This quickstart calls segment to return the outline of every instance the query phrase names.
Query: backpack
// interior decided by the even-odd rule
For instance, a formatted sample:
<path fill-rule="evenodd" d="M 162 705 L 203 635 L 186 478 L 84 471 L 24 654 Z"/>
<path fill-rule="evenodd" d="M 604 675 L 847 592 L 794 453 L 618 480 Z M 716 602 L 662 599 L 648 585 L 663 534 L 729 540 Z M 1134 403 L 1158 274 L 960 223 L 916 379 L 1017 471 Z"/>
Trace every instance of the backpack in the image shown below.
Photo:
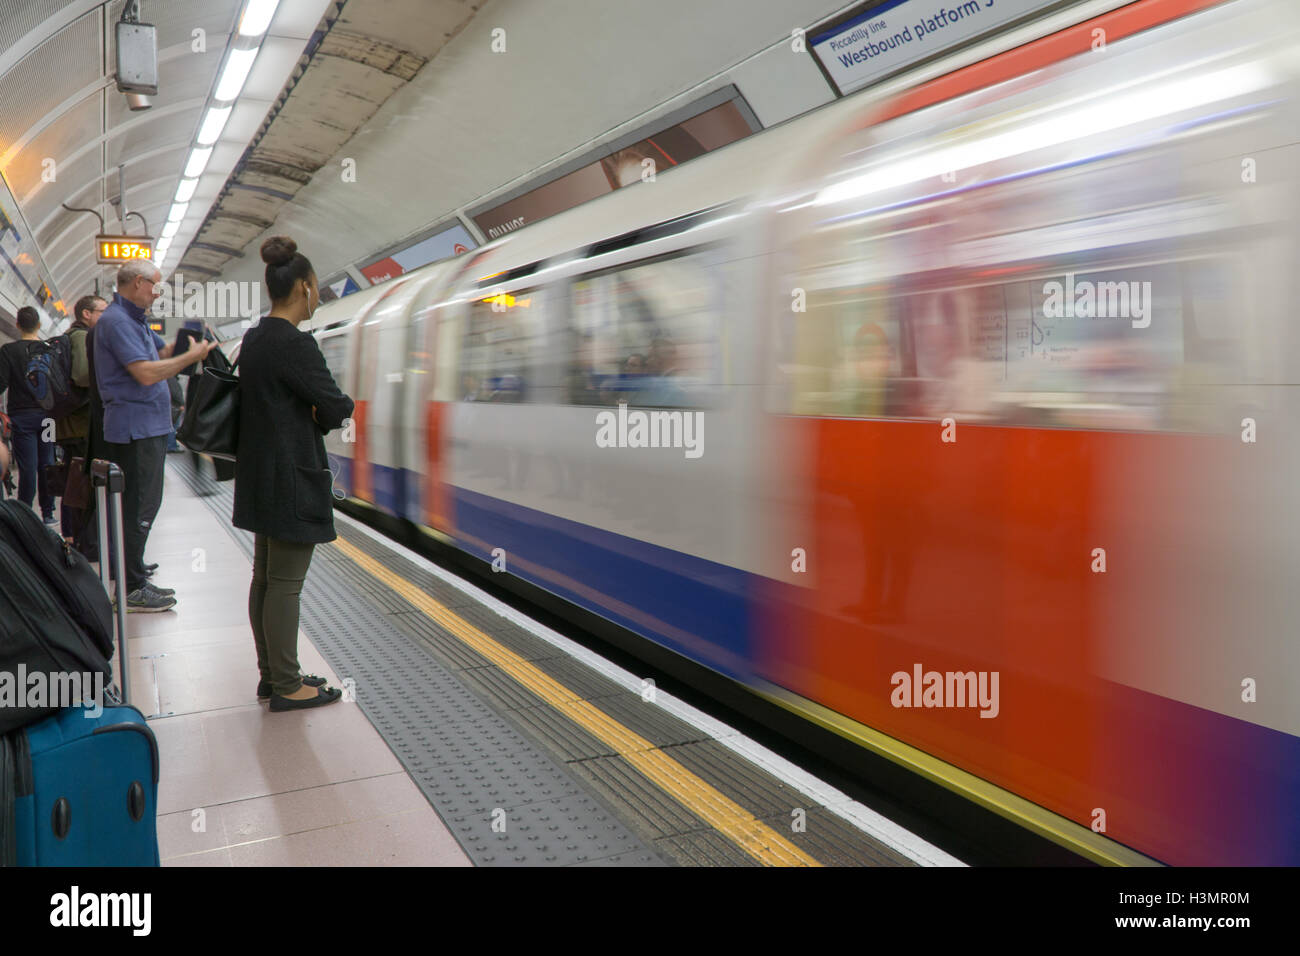
<path fill-rule="evenodd" d="M 48 716 L 63 702 L 51 701 L 57 675 L 102 675 L 105 687 L 111 680 L 110 660 L 114 652 L 112 606 L 97 575 L 84 558 L 43 525 L 31 508 L 13 500 L 0 502 L 0 672 L 8 675 L 46 673 L 45 686 L 37 699 L 21 698 L 4 701 L 9 706 L 0 706 L 0 735 Z M 21 686 L 19 677 L 7 690 L 25 695 L 29 688 Z"/>
<path fill-rule="evenodd" d="M 57 421 L 84 406 L 87 400 L 86 392 L 72 382 L 71 342 L 67 334 L 31 342 L 28 349 L 28 359 L 25 376 L 29 390 L 41 408 Z"/>

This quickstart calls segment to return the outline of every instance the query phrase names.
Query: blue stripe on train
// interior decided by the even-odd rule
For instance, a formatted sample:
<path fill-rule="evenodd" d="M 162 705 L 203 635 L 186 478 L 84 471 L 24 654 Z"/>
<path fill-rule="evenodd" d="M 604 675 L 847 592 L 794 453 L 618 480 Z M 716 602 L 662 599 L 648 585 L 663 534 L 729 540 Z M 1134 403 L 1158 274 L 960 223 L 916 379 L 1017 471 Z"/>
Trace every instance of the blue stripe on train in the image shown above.
<path fill-rule="evenodd" d="M 750 674 L 750 574 L 740 570 L 453 486 L 454 531 L 461 547 L 484 560 L 493 561 L 493 549 L 503 548 L 507 571 L 675 651 L 739 679 Z"/>
<path fill-rule="evenodd" d="M 450 485 L 454 536 L 460 548 L 490 563 L 496 548 L 504 549 L 506 571 L 664 646 L 739 680 L 752 675 L 752 652 L 750 629 L 752 574 L 734 568 Z M 375 505 L 387 512 L 419 522 L 418 477 L 403 469 L 371 464 Z M 331 454 L 336 493 L 354 494 L 352 460 Z"/>

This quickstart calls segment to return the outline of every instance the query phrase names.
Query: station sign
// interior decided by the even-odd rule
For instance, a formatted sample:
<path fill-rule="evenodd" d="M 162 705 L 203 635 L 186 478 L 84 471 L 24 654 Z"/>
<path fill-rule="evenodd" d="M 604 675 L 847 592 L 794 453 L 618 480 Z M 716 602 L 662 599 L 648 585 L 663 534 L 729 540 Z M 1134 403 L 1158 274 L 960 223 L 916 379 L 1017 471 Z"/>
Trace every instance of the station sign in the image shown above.
<path fill-rule="evenodd" d="M 427 264 L 461 254 L 475 247 L 476 243 L 463 226 L 455 224 L 420 241 L 393 252 L 382 258 L 362 266 L 360 270 L 373 286 Z"/>
<path fill-rule="evenodd" d="M 828 78 L 843 96 L 911 65 L 1024 18 L 1042 9 L 1060 5 L 1060 0 L 884 0 L 810 38 L 809 47 Z"/>
<path fill-rule="evenodd" d="M 114 235 L 99 235 L 95 237 L 97 262 L 101 264 L 122 264 L 135 260 L 153 260 L 154 244 L 152 238 Z"/>
<path fill-rule="evenodd" d="M 685 120 L 630 144 L 607 152 L 593 161 L 496 205 L 469 213 L 475 224 L 489 241 L 628 185 L 648 181 L 658 173 L 750 135 L 754 129 L 734 99 L 699 113 Z"/>

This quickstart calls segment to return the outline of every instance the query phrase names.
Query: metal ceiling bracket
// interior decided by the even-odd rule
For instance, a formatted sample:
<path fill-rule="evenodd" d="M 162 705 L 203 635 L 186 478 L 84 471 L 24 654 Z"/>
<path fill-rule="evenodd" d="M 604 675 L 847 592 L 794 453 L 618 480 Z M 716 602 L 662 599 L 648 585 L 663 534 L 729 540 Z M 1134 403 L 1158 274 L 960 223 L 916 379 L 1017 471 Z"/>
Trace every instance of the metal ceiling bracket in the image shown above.
<path fill-rule="evenodd" d="M 106 230 L 103 216 L 97 210 L 85 208 L 72 207 L 63 202 L 62 208 L 74 212 L 87 213 L 95 216 L 99 222 L 100 227 L 99 234 L 105 234 Z"/>

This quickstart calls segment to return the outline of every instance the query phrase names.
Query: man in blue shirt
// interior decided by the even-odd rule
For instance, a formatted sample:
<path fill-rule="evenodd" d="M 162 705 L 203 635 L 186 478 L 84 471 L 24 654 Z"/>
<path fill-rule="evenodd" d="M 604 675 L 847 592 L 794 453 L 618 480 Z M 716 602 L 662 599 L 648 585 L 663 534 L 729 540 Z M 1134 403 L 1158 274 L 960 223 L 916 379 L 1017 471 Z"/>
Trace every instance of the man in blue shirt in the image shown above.
<path fill-rule="evenodd" d="M 156 289 L 162 275 L 154 263 L 141 260 L 124 264 L 117 274 L 117 291 L 95 327 L 93 347 L 95 374 L 104 409 L 105 456 L 119 465 L 124 474 L 123 511 L 127 611 L 164 612 L 176 604 L 173 590 L 152 586 L 143 560 L 148 535 L 161 503 L 167 439 L 171 428 L 170 395 L 166 380 L 207 355 L 212 343 L 196 342 L 184 355 L 172 357 L 170 347 L 159 350 L 147 321 L 148 311 L 159 295 Z"/>

